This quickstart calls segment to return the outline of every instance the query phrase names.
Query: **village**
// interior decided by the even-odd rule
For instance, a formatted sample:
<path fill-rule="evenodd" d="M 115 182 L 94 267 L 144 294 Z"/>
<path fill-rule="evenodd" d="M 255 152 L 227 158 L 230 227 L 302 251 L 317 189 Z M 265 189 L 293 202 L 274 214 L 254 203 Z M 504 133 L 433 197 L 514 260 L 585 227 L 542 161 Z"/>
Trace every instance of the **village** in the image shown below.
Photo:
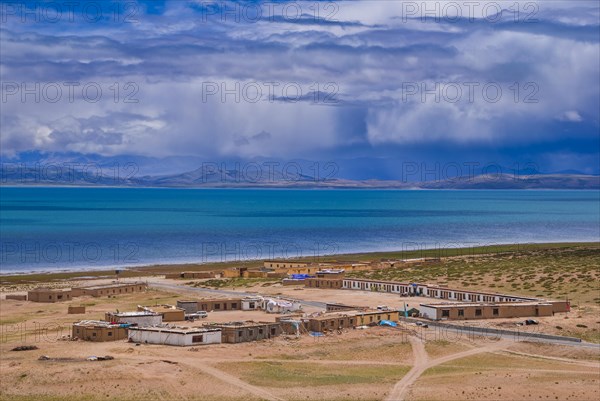
<path fill-rule="evenodd" d="M 428 263 L 424 258 L 415 260 L 373 263 L 325 263 L 315 264 L 282 260 L 265 262 L 261 269 L 230 268 L 221 271 L 187 272 L 165 274 L 165 281 L 188 279 L 202 280 L 219 278 L 250 277 L 281 278 L 281 286 L 319 290 L 367 292 L 382 296 L 373 298 L 377 303 L 355 305 L 333 301 L 306 306 L 307 301 L 297 297 L 240 294 L 240 296 L 184 297 L 171 304 L 139 305 L 133 310 L 106 310 L 103 317 L 85 318 L 73 322 L 70 339 L 97 342 L 125 340 L 134 343 L 185 346 L 248 342 L 269 339 L 283 335 L 290 336 L 307 335 L 317 337 L 350 329 L 363 329 L 378 325 L 400 330 L 398 323 L 410 321 L 423 327 L 440 322 L 498 319 L 524 319 L 525 324 L 537 324 L 537 318 L 570 312 L 569 300 L 550 300 L 504 294 L 459 289 L 419 283 L 404 283 L 347 277 L 345 272 L 381 268 L 390 268 L 399 263 Z M 35 288 L 24 294 L 6 294 L 6 300 L 25 301 L 40 303 L 71 302 L 66 311 L 70 316 L 86 315 L 86 307 L 75 304 L 79 297 L 115 297 L 148 291 L 149 283 L 141 281 L 131 282 L 114 280 L 106 284 L 66 288 Z M 393 295 L 402 300 L 402 305 L 387 306 L 385 296 Z M 229 320 L 232 312 L 247 312 L 235 315 L 236 320 Z"/>
<path fill-rule="evenodd" d="M 597 392 L 598 345 L 556 331 L 555 327 L 591 325 L 597 318 L 569 300 L 471 289 L 437 283 L 375 280 L 378 272 L 401 271 L 408 266 L 427 270 L 440 261 L 423 258 L 398 260 L 305 262 L 286 260 L 264 261 L 260 267 L 227 267 L 217 270 L 154 271 L 150 274 L 121 276 L 117 270 L 100 276 L 40 281 L 5 287 L 1 294 L 0 368 L 5 379 L 0 386 L 2 393 L 37 400 L 76 397 L 99 399 L 299 400 L 412 399 L 481 399 L 493 388 L 493 394 L 521 400 L 534 392 L 542 399 L 554 399 L 556 393 L 565 399 L 587 399 Z M 502 384 L 508 374 L 516 385 L 508 388 Z M 458 382 L 456 369 L 466 374 Z M 436 383 L 443 383 L 444 392 L 440 392 Z"/>

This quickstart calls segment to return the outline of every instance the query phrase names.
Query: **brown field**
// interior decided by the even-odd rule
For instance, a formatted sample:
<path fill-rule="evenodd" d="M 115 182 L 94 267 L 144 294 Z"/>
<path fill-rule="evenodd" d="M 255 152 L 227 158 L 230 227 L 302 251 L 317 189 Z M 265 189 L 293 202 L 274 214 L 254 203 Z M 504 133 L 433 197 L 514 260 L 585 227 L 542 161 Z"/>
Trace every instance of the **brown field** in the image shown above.
<path fill-rule="evenodd" d="M 49 304 L 1 299 L 0 307 L 0 400 L 90 400 L 315 400 L 594 400 L 600 398 L 600 346 L 584 347 L 544 344 L 452 335 L 401 323 L 401 329 L 378 327 L 361 330 L 350 330 L 321 337 L 287 336 L 252 343 L 211 345 L 192 348 L 133 344 L 123 341 L 100 343 L 64 340 L 74 320 L 102 318 L 105 311 L 134 309 L 138 304 L 149 305 L 214 295 L 199 288 L 191 288 L 182 280 L 166 280 L 159 276 L 143 276 L 152 287 L 147 292 L 108 298 L 80 297 L 68 302 Z M 395 308 L 412 307 L 431 300 L 371 292 L 307 289 L 262 282 L 247 282 L 222 289 L 284 296 L 307 300 L 366 306 L 387 305 Z M 579 285 L 577 280 L 586 281 L 571 313 L 539 318 L 540 325 L 529 329 L 541 332 L 576 336 L 598 342 L 600 307 L 595 296 L 588 294 L 589 278 L 597 273 L 580 268 L 559 291 L 570 290 Z M 259 312 L 230 311 L 209 313 L 208 319 L 193 324 L 247 320 L 273 321 L 276 316 Z M 90 281 L 71 277 L 67 281 L 53 280 L 49 285 L 63 287 L 109 282 L 111 277 Z M 513 329 L 521 319 L 498 319 L 469 323 Z M 0 286 L 2 293 L 22 293 L 36 284 L 22 281 Z M 591 262 L 587 252 L 570 253 L 558 246 L 555 250 L 572 264 L 576 254 L 585 263 Z M 514 259 L 496 255 L 483 266 L 513 267 Z M 494 267 L 472 286 L 494 290 L 486 285 L 494 282 Z M 86 315 L 66 315 L 68 305 L 86 305 Z M 433 274 L 440 266 L 419 266 L 422 277 Z M 116 359 L 107 361 L 85 361 L 91 355 L 111 355 Z M 10 349 L 20 345 L 37 345 L 39 350 L 15 352 Z M 532 288 L 526 291 L 520 281 L 520 291 L 495 287 L 506 292 L 531 294 L 539 291 Z M 446 279 L 451 285 L 460 285 L 450 279 L 455 274 L 451 268 Z M 385 274 L 411 275 L 418 272 L 391 271 Z M 553 272 L 560 260 L 553 262 L 546 274 Z M 316 312 L 318 308 L 305 306 L 305 313 Z M 543 262 L 538 255 L 532 255 L 535 264 Z M 157 290 L 153 285 L 177 285 Z M 45 354 L 52 360 L 37 360 Z"/>

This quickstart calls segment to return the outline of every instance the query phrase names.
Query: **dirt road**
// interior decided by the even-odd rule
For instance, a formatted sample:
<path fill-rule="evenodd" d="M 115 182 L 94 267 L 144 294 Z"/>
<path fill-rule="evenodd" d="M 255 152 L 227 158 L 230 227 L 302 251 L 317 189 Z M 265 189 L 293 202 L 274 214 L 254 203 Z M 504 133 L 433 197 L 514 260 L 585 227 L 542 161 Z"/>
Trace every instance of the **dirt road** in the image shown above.
<path fill-rule="evenodd" d="M 401 401 L 405 399 L 410 388 L 423 373 L 428 369 L 447 362 L 467 357 L 481 353 L 497 351 L 510 345 L 509 341 L 501 341 L 481 347 L 434 359 L 429 361 L 428 355 L 425 349 L 423 341 L 414 337 L 410 337 L 410 341 L 413 349 L 414 364 L 412 369 L 398 382 L 394 386 L 392 390 L 386 399 L 388 401 Z"/>

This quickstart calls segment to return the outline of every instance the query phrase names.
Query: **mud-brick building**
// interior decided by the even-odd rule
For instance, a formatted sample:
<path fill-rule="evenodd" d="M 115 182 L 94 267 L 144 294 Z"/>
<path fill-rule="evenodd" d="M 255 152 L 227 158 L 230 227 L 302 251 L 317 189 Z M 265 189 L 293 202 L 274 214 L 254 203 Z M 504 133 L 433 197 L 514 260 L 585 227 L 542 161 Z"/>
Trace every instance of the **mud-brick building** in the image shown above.
<path fill-rule="evenodd" d="M 120 324 L 115 324 L 104 321 L 84 320 L 73 324 L 72 329 L 72 336 L 86 341 L 101 342 L 122 340 L 127 338 L 127 328 Z"/>
<path fill-rule="evenodd" d="M 517 302 L 515 303 L 460 303 L 454 304 L 446 303 L 420 304 L 419 311 L 421 316 L 433 320 L 462 320 L 485 319 L 504 318 L 527 317 L 550 316 L 553 314 L 553 307 L 552 303 L 546 302 Z"/>
<path fill-rule="evenodd" d="M 221 339 L 223 343 L 237 343 L 254 341 L 273 338 L 282 334 L 281 324 L 277 322 L 233 322 L 229 323 L 212 325 L 212 327 L 220 328 L 222 332 L 222 336 Z"/>
<path fill-rule="evenodd" d="M 319 316 L 305 319 L 303 319 L 304 326 L 310 331 L 318 332 L 331 331 L 353 328 L 366 325 L 377 324 L 383 320 L 395 321 L 399 320 L 399 311 L 378 311 L 351 311 L 343 312 L 325 313 Z"/>
<path fill-rule="evenodd" d="M 127 294 L 144 291 L 147 287 L 147 284 L 143 282 L 124 282 L 122 283 L 115 283 L 103 285 L 99 285 L 79 288 L 82 293 L 81 295 L 88 295 L 93 297 L 112 296 Z"/>
<path fill-rule="evenodd" d="M 242 306 L 242 298 L 213 298 L 209 299 L 200 299 L 198 302 L 198 310 L 207 311 L 218 311 L 237 310 L 241 310 Z"/>
<path fill-rule="evenodd" d="M 305 286 L 309 288 L 334 289 L 341 289 L 343 286 L 343 279 L 345 275 L 345 271 L 342 269 L 333 269 L 331 270 L 321 270 L 316 273 L 314 278 L 309 278 L 305 279 Z"/>
<path fill-rule="evenodd" d="M 73 298 L 73 294 L 71 289 L 63 289 L 41 288 L 37 288 L 27 292 L 27 299 L 32 302 L 37 302 L 52 303 L 65 301 L 69 301 Z"/>

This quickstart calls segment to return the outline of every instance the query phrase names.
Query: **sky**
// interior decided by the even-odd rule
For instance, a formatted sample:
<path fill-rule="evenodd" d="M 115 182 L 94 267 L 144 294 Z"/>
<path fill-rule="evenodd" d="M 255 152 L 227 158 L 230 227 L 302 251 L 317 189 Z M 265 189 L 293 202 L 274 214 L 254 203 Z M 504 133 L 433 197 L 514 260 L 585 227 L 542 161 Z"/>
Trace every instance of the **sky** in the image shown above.
<path fill-rule="evenodd" d="M 394 179 L 407 163 L 425 169 L 438 165 L 495 165 L 510 168 L 532 167 L 541 172 L 576 171 L 591 174 L 600 174 L 600 7 L 597 1 L 536 1 L 518 2 L 353 0 L 337 2 L 179 1 L 85 1 L 7 2 L 1 2 L 0 78 L 2 82 L 0 149 L 3 158 L 16 159 L 29 152 L 57 154 L 61 153 L 170 160 L 312 160 L 339 162 L 345 175 L 354 178 Z"/>

